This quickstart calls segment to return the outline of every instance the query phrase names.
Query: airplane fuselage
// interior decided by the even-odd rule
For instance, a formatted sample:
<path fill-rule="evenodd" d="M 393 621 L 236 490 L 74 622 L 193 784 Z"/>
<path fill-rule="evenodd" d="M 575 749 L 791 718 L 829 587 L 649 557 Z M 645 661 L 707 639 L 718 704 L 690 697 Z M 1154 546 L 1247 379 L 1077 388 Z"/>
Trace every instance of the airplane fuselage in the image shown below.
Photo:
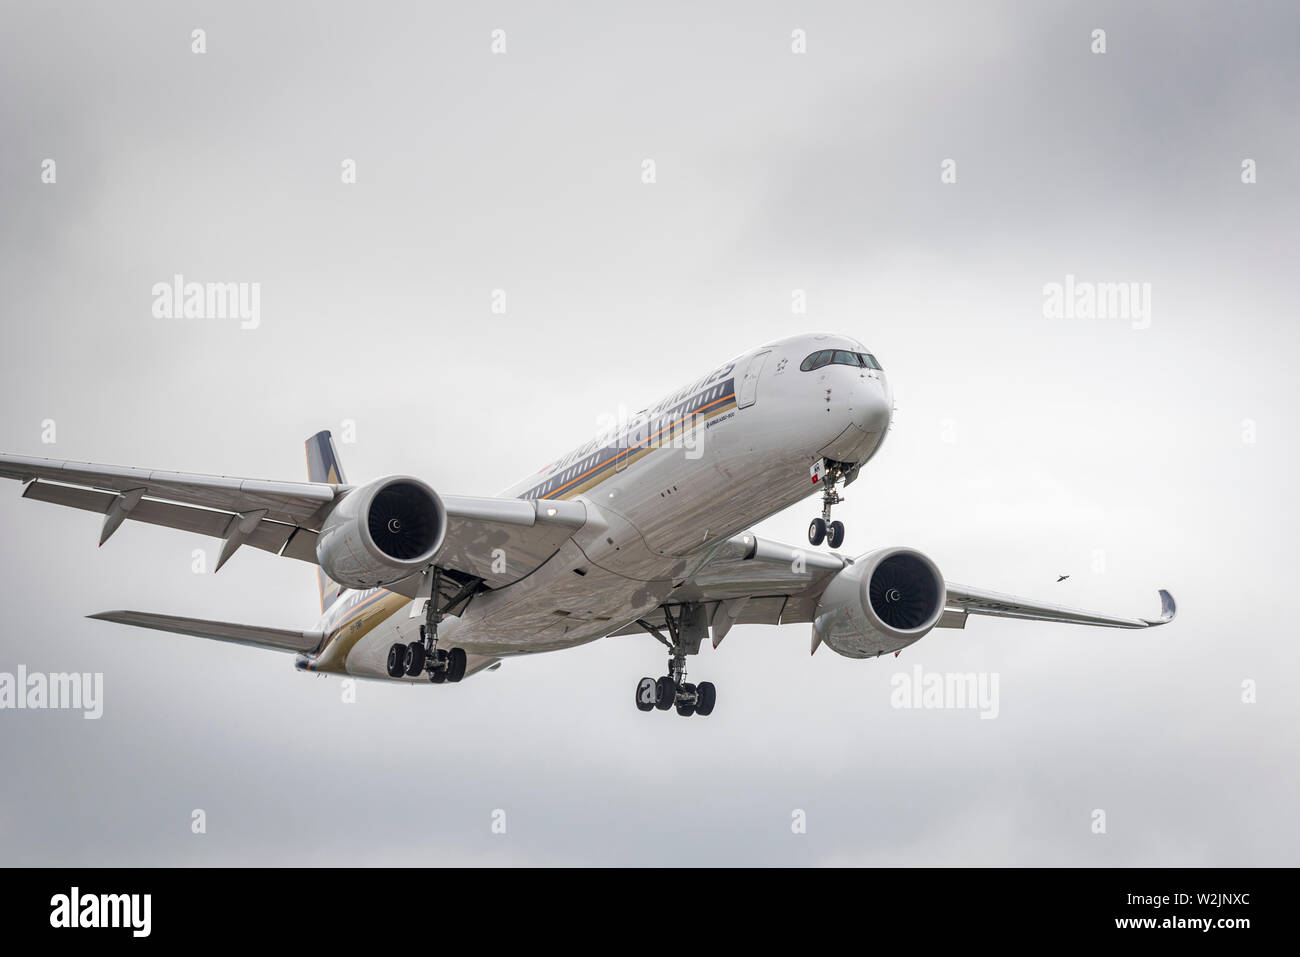
<path fill-rule="evenodd" d="M 608 635 L 659 606 L 730 538 L 820 490 L 811 478 L 811 466 L 824 460 L 858 467 L 877 452 L 888 430 L 893 399 L 883 370 L 838 362 L 806 362 L 827 349 L 870 355 L 860 342 L 840 335 L 806 334 L 767 344 L 720 366 L 624 422 L 615 422 L 601 435 L 502 493 L 504 497 L 584 502 L 588 522 L 540 568 L 510 586 L 477 594 L 459 616 L 446 619 L 438 632 L 441 646 L 465 648 L 473 671 L 495 658 L 568 648 Z M 316 654 L 302 658 L 303 668 L 387 679 L 386 656 L 392 643 L 417 641 L 422 617 L 418 603 L 383 589 L 344 591 L 315 626 L 325 636 Z"/>

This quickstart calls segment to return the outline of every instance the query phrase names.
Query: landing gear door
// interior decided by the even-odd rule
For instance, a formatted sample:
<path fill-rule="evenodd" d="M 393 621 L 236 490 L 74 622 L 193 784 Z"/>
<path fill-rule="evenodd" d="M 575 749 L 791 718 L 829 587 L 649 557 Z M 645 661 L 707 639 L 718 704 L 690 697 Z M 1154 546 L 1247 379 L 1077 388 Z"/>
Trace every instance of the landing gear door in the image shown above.
<path fill-rule="evenodd" d="M 758 381 L 767 359 L 770 355 L 770 350 L 759 353 L 752 357 L 739 386 L 737 398 L 737 406 L 742 409 L 753 405 L 756 400 L 756 394 Z"/>

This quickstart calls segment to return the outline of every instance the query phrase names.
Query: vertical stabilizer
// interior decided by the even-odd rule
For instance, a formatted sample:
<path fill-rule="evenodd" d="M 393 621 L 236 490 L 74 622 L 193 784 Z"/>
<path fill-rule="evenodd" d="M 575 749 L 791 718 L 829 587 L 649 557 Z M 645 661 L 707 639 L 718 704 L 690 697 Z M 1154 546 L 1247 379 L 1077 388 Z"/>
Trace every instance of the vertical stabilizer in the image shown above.
<path fill-rule="evenodd" d="M 306 451 L 309 481 L 333 484 L 345 484 L 346 482 L 331 434 L 327 429 L 315 434 L 306 440 Z M 328 609 L 338 596 L 342 586 L 327 577 L 323 570 L 318 568 L 318 575 L 322 612 Z"/>

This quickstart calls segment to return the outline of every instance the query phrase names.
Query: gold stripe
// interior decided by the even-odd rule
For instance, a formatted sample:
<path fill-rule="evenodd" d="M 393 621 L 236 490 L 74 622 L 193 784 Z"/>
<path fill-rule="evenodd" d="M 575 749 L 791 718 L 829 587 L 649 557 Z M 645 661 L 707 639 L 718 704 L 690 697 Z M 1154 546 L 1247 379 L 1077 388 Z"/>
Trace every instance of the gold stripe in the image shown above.
<path fill-rule="evenodd" d="M 610 477 L 606 475 L 576 488 L 569 488 L 587 477 L 602 471 L 618 462 L 624 456 L 628 456 L 624 468 L 653 450 L 649 443 L 675 428 L 692 417 L 711 419 L 726 409 L 718 408 L 701 417 L 700 413 L 714 406 L 736 399 L 734 392 L 719 398 L 666 426 L 633 447 L 620 453 L 612 458 L 595 466 L 561 486 L 545 497 L 552 499 L 566 500 L 597 486 Z M 616 467 L 613 475 L 624 470 Z"/>
<path fill-rule="evenodd" d="M 350 611 L 328 637 L 322 650 L 316 657 L 316 665 L 342 669 L 345 665 L 347 656 L 359 641 L 411 601 L 403 595 L 381 590 Z M 353 623 L 361 625 L 354 630 L 344 634 Z M 368 611 L 373 611 L 371 615 L 362 615 Z"/>

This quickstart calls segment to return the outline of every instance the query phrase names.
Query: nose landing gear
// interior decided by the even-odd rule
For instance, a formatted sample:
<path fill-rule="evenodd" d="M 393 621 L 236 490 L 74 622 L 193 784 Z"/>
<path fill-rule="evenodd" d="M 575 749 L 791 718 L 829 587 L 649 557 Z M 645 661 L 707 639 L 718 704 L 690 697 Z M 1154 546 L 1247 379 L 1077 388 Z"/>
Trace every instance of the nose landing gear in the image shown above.
<path fill-rule="evenodd" d="M 808 539 L 811 545 L 818 546 L 825 541 L 831 549 L 837 549 L 844 543 L 845 527 L 841 521 L 831 521 L 831 506 L 838 504 L 844 500 L 835 488 L 836 484 L 845 479 L 852 468 L 839 463 L 827 462 L 823 470 L 819 464 L 813 467 L 812 473 L 823 485 L 823 507 L 821 516 L 813 519 L 808 529 Z"/>

